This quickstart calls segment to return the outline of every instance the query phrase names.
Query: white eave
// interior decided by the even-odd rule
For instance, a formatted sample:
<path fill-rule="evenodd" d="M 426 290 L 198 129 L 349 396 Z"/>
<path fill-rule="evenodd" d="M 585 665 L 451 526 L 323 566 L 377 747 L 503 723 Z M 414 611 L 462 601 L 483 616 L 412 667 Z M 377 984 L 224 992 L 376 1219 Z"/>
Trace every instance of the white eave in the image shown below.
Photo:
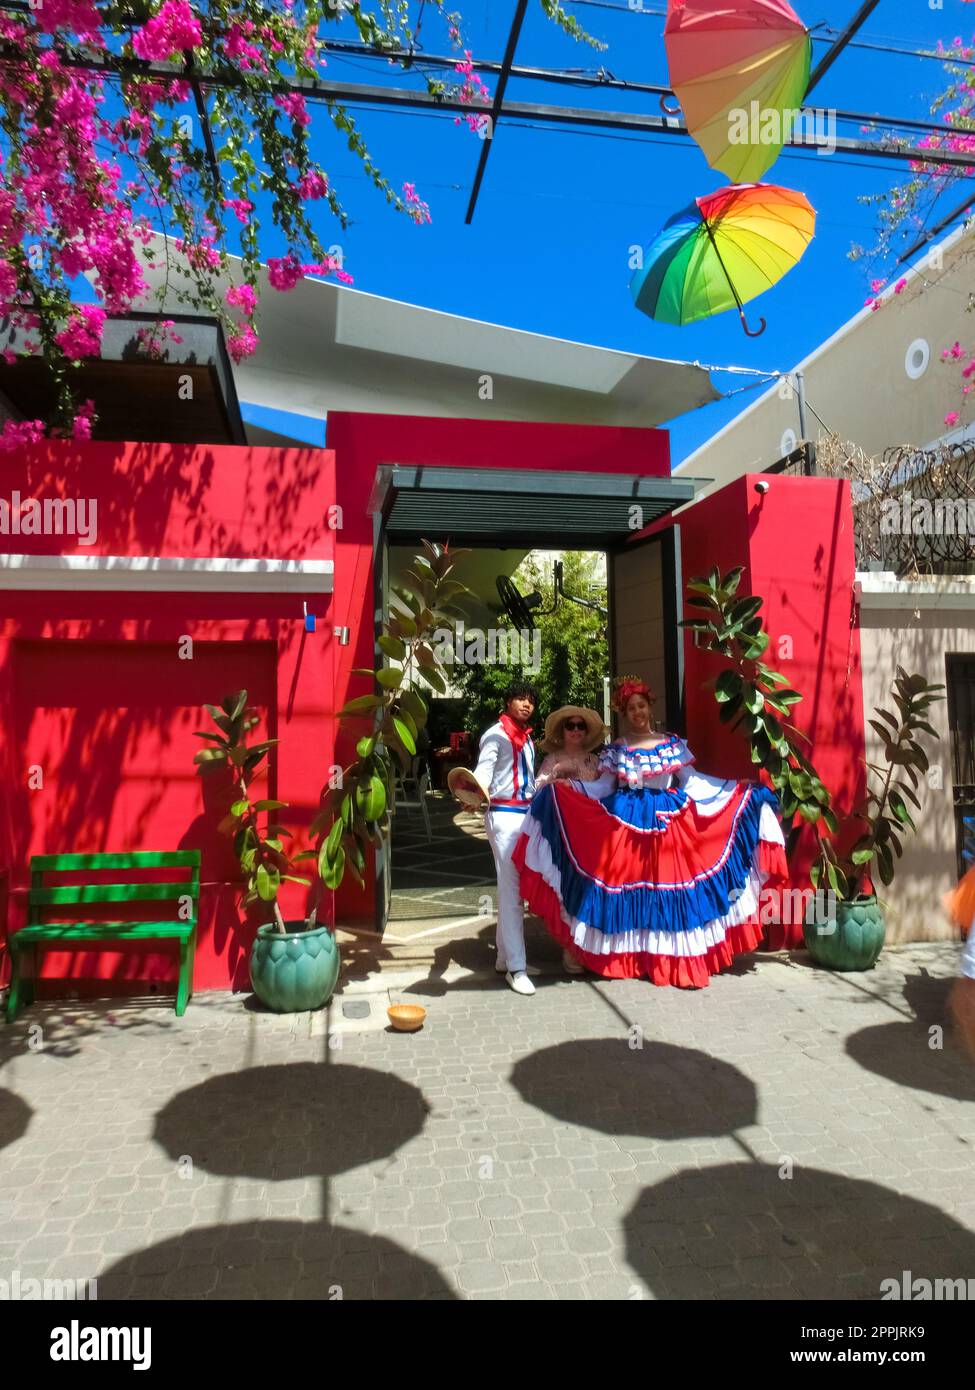
<path fill-rule="evenodd" d="M 967 611 L 975 621 L 975 576 L 938 575 L 926 576 L 916 579 L 899 579 L 891 572 L 859 571 L 857 577 L 861 608 L 895 610 L 924 610 Z"/>
<path fill-rule="evenodd" d="M 299 560 L 219 557 L 201 558 L 87 555 L 75 553 L 67 555 L 0 554 L 0 590 L 28 590 L 173 592 L 332 593 L 334 562 L 327 560 Z"/>
<path fill-rule="evenodd" d="M 252 405 L 323 421 L 330 412 L 343 411 L 653 427 L 720 398 L 706 369 L 698 364 L 647 357 L 507 327 L 346 288 L 327 280 L 305 278 L 288 294 L 272 289 L 261 271 L 260 349 L 233 369 L 238 399 Z M 152 291 L 160 290 L 167 282 L 162 238 L 157 239 L 157 269 L 146 271 Z M 170 248 L 170 286 L 180 281 L 180 257 Z M 239 259 L 230 257 L 231 276 L 239 281 Z M 214 289 L 221 295 L 231 281 L 222 276 Z M 256 442 L 261 432 L 249 427 L 248 434 Z M 174 298 L 163 309 L 179 309 Z"/>

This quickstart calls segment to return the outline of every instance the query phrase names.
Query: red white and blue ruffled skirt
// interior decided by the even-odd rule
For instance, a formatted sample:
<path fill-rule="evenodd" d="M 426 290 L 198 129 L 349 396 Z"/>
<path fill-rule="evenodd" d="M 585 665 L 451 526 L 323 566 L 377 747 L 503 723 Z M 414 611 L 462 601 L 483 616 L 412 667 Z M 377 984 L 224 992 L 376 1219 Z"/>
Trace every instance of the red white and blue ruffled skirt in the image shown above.
<path fill-rule="evenodd" d="M 781 887 L 789 880 L 776 798 L 769 789 L 750 783 L 725 783 L 694 773 L 689 788 L 617 788 L 601 801 L 573 782 L 557 782 L 540 789 L 534 797 L 514 853 L 524 898 L 555 938 L 589 969 L 608 978 L 649 978 L 654 984 L 701 988 L 738 955 L 754 949 L 762 939 L 761 898 L 764 889 Z"/>

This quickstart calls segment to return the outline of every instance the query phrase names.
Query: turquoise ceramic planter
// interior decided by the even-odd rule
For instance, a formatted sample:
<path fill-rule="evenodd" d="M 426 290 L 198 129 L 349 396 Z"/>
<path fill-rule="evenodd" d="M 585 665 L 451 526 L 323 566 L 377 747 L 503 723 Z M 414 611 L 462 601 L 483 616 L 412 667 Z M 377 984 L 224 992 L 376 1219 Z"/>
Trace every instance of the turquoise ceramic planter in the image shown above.
<path fill-rule="evenodd" d="M 881 952 L 885 939 L 885 921 L 883 912 L 875 895 L 837 903 L 835 918 L 823 922 L 807 921 L 804 925 L 804 942 L 813 959 L 819 964 L 838 971 L 862 971 L 873 967 Z"/>
<path fill-rule="evenodd" d="M 319 1009 L 329 1000 L 337 982 L 340 965 L 339 949 L 330 927 L 320 926 L 312 930 L 300 930 L 301 922 L 285 922 L 287 930 L 284 935 L 277 932 L 273 923 L 259 927 L 251 950 L 250 975 L 255 994 L 272 1011 L 286 1013 Z"/>

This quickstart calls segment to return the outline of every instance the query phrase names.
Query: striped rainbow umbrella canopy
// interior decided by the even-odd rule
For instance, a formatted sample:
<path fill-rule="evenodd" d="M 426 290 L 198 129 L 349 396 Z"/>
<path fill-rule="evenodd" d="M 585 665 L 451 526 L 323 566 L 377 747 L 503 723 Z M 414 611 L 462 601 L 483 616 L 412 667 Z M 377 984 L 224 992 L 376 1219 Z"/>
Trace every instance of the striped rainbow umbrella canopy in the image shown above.
<path fill-rule="evenodd" d="M 811 65 L 811 40 L 805 26 L 786 0 L 669 0 L 664 36 L 671 85 L 683 111 L 687 127 L 710 164 L 736 183 L 759 180 L 777 159 L 805 97 Z"/>
<path fill-rule="evenodd" d="M 728 186 L 697 200 L 669 220 L 644 253 L 642 266 L 633 276 L 630 287 L 636 307 L 658 321 L 682 325 L 737 307 L 745 333 L 755 337 L 765 329 L 765 319 L 757 330 L 749 330 L 742 305 L 771 287 L 797 263 L 814 235 L 815 212 L 803 194 L 776 185 L 758 184 Z"/>

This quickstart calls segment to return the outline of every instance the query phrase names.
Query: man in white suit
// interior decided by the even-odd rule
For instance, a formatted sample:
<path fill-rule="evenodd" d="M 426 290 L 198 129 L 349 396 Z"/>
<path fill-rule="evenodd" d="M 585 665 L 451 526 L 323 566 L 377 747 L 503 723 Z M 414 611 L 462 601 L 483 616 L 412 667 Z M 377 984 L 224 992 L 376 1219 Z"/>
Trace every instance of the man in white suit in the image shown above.
<path fill-rule="evenodd" d="M 535 752 L 529 724 L 538 703 L 537 691 L 529 683 L 517 682 L 509 686 L 504 696 L 505 709 L 498 722 L 487 728 L 480 741 L 479 759 L 473 774 L 488 798 L 486 826 L 495 861 L 498 882 L 497 969 L 515 992 L 528 996 L 536 992 L 527 972 L 524 932 L 524 907 L 517 870 L 512 862 L 512 855 L 535 788 Z"/>

